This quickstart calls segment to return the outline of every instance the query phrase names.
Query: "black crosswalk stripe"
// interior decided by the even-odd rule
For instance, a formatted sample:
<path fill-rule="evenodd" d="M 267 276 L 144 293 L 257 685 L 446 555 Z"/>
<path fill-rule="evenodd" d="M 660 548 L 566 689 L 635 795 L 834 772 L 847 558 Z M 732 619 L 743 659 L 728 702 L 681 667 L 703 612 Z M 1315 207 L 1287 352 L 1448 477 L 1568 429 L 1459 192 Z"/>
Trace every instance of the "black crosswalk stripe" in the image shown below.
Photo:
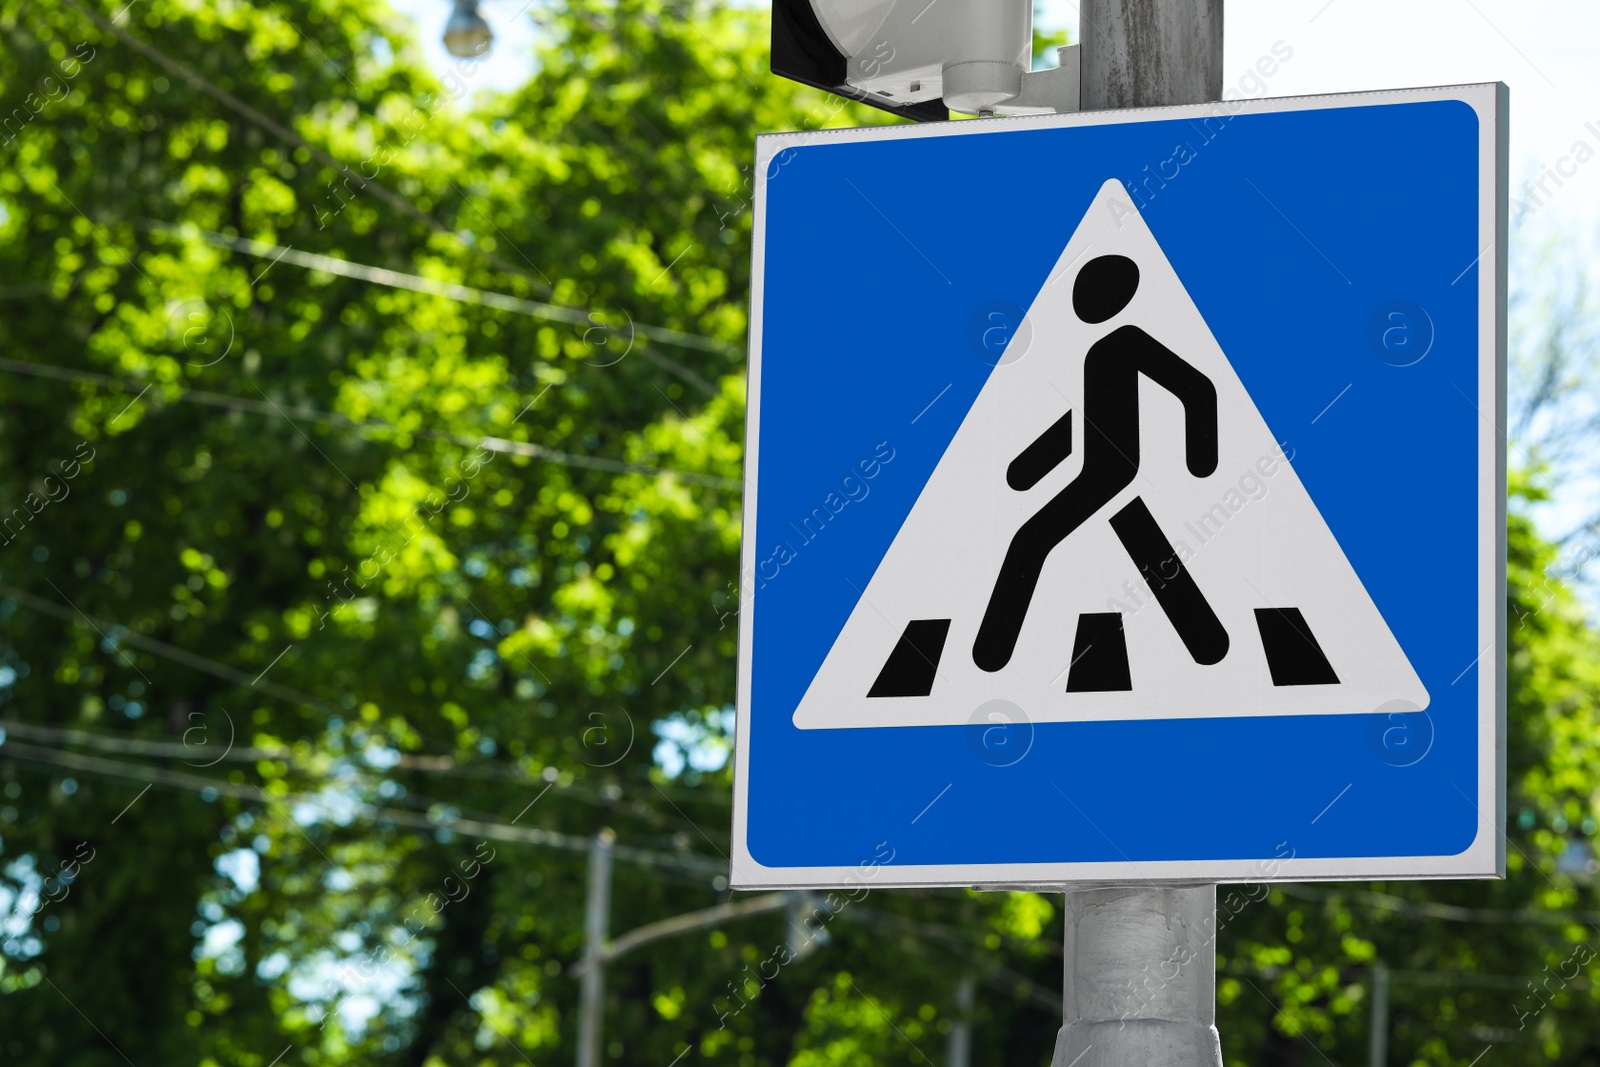
<path fill-rule="evenodd" d="M 1338 684 L 1339 679 L 1299 608 L 1255 608 L 1256 620 L 1274 686 Z"/>
<path fill-rule="evenodd" d="M 1274 687 L 1337 684 L 1341 683 L 1300 608 L 1254 608 L 1262 646 Z M 1133 687 L 1122 614 L 1117 612 L 1079 614 L 1066 692 L 1075 693 L 1133 691 Z M 924 697 L 931 694 L 952 621 L 948 619 L 910 620 L 870 689 L 868 697 Z"/>
<path fill-rule="evenodd" d="M 868 693 L 868 697 L 904 697 L 927 696 L 931 693 L 940 660 L 951 623 L 949 619 L 913 620 L 909 622 Z"/>
<path fill-rule="evenodd" d="M 1098 692 L 1129 691 L 1133 689 L 1121 612 L 1080 614 L 1066 692 Z"/>

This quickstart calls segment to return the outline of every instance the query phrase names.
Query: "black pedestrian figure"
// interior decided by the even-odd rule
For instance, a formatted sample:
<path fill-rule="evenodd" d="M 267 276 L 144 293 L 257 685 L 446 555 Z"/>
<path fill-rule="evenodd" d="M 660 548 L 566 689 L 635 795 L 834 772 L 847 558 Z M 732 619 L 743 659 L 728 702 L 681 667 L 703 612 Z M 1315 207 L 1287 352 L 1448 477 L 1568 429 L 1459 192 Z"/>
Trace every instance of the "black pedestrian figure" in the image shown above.
<path fill-rule="evenodd" d="M 1140 464 L 1138 378 L 1141 373 L 1179 398 L 1184 408 L 1187 468 L 1196 478 L 1212 475 L 1218 463 L 1217 393 L 1209 378 L 1133 324 L 1115 329 L 1090 347 L 1084 362 L 1084 460 L 1080 474 L 1019 528 L 1006 553 L 972 651 L 975 665 L 990 673 L 1004 668 L 1012 655 L 1048 554 L 1135 480 Z M 1227 633 L 1140 498 L 1135 498 L 1109 521 L 1197 664 L 1213 664 L 1225 657 L 1229 642 Z M 1094 258 L 1081 269 L 1073 288 L 1073 308 L 1081 320 L 1094 325 L 1110 320 L 1130 303 L 1139 285 L 1139 267 L 1127 256 L 1107 255 Z M 1070 410 L 1009 464 L 1006 481 L 1014 490 L 1025 491 L 1069 457 L 1072 446 Z"/>

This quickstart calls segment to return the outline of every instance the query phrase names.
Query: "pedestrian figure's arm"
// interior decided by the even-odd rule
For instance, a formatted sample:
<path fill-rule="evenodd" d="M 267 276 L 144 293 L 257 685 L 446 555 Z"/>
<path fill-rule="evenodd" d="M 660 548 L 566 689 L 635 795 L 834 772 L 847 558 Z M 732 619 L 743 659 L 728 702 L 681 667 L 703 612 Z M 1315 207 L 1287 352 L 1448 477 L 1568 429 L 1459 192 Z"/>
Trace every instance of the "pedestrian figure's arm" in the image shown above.
<path fill-rule="evenodd" d="M 1013 460 L 1007 471 L 1007 484 L 1016 491 L 1026 491 L 1071 455 L 1072 447 L 1072 414 L 1069 410 Z"/>
<path fill-rule="evenodd" d="M 1218 463 L 1218 421 L 1216 389 L 1208 377 L 1139 329 L 1136 345 L 1129 346 L 1138 352 L 1138 370 L 1178 398 L 1184 406 L 1187 468 L 1195 477 L 1207 477 L 1215 471 Z"/>

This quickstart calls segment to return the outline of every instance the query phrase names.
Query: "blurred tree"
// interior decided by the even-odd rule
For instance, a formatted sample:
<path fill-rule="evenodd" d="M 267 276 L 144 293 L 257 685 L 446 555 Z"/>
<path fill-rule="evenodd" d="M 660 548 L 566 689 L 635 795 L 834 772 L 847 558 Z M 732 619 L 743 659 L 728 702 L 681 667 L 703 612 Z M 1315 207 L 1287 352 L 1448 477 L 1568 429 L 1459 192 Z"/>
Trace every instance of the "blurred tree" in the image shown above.
<path fill-rule="evenodd" d="M 471 63 L 436 79 L 407 47 L 405 30 L 377 0 L 278 0 L 265 4 L 0 0 L 0 572 L 0 1050 L 14 1064 L 523 1063 L 573 1055 L 587 839 L 604 826 L 618 834 L 613 934 L 725 899 L 728 796 L 753 133 L 887 120 L 765 73 L 766 17 L 749 9 L 645 0 L 541 2 L 538 71 L 520 92 L 474 98 Z M 1237 1062 L 1317 1062 L 1302 1033 L 1344 1062 L 1362 1056 L 1367 967 L 1378 958 L 1395 968 L 1394 1062 L 1468 1063 L 1475 1024 L 1501 1038 L 1533 1030 L 1550 1062 L 1584 1063 L 1594 993 L 1574 978 L 1517 1031 L 1528 994 L 1503 983 L 1543 980 L 1593 929 L 1550 917 L 1594 907 L 1594 894 L 1554 866 L 1569 837 L 1594 834 L 1594 640 L 1568 597 L 1542 579 L 1551 549 L 1514 524 L 1513 878 L 1505 884 L 1276 890 L 1223 932 L 1222 1032 Z M 1047 1063 L 1059 1019 L 1060 917 L 1042 895 L 910 891 L 751 917 L 637 949 L 608 969 L 607 1059 L 622 1063 L 856 1064 L 940 1059 L 963 975 L 980 981 L 974 1053 L 980 1063 Z M 774 974 L 795 929 L 824 931 Z"/>
<path fill-rule="evenodd" d="M 586 837 L 607 825 L 621 838 L 612 930 L 714 904 L 724 887 L 738 526 L 752 138 L 755 130 L 886 121 L 764 73 L 765 17 L 748 10 L 635 0 L 544 5 L 538 75 L 521 92 L 471 103 L 472 63 L 437 80 L 420 66 L 391 14 L 366 0 L 219 6 L 192 0 L 36 5 L 0 1 L 0 100 L 13 110 L 0 174 L 3 514 L 15 516 L 0 548 L 4 719 L 0 1047 L 9 1062 L 432 1063 L 571 1055 Z M 986 961 L 1013 1044 L 1033 1060 L 1049 1055 L 1054 936 L 1038 936 L 1052 909 L 966 895 L 903 894 L 889 911 L 823 917 L 830 948 L 784 968 L 783 981 L 739 986 L 789 935 L 776 914 L 640 949 L 612 967 L 607 1037 L 613 1057 L 667 1063 L 689 1043 L 721 1057 L 782 1063 L 871 1004 L 922 1045 L 946 1022 L 948 959 Z M 498 293 L 491 306 L 438 295 L 449 284 Z M 844 973 L 863 1001 L 833 1008 Z M 1004 974 L 995 949 L 1019 945 Z"/>
<path fill-rule="evenodd" d="M 1065 29 L 1049 30 L 1042 30 L 1039 24 L 1044 15 L 1042 5 L 1034 3 L 1034 24 L 1031 47 L 1032 65 L 1034 69 L 1057 66 L 1055 49 L 1069 44 L 1069 34 Z"/>

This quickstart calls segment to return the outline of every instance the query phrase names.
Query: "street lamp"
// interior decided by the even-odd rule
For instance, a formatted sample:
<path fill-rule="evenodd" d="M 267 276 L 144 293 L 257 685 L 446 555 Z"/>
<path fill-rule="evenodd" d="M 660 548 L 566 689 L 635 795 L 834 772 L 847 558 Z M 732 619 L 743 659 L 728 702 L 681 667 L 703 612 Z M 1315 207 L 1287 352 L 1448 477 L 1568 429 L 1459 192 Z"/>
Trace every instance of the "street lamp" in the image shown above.
<path fill-rule="evenodd" d="M 493 30 L 478 11 L 478 0 L 454 0 L 453 10 L 445 26 L 443 41 L 450 54 L 463 58 L 477 58 L 487 53 L 493 40 Z"/>

